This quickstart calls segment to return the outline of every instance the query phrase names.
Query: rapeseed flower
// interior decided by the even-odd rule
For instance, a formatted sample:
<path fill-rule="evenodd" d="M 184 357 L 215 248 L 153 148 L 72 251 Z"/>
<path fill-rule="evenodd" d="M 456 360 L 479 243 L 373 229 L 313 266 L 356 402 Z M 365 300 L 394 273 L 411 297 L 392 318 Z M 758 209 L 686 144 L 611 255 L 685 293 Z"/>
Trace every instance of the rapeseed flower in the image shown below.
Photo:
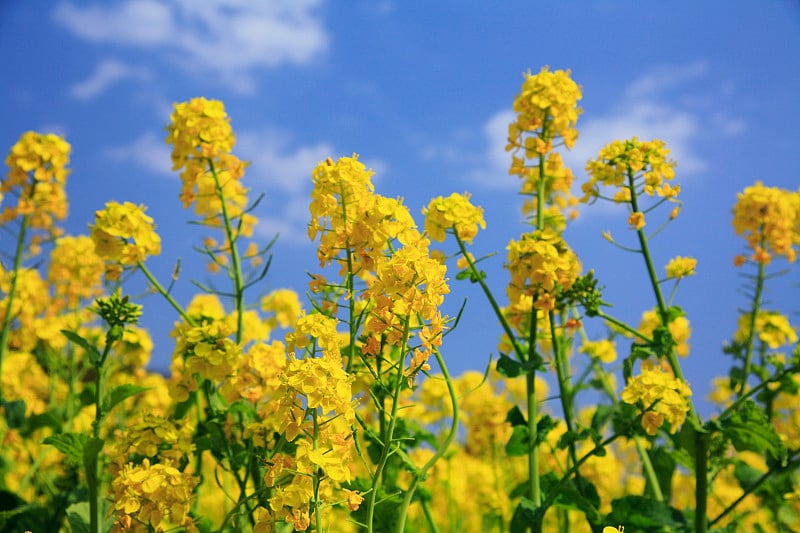
<path fill-rule="evenodd" d="M 773 254 L 782 255 L 792 263 L 797 257 L 796 247 L 800 242 L 800 191 L 793 192 L 776 187 L 766 187 L 759 181 L 754 185 L 746 188 L 737 195 L 737 201 L 733 209 L 733 224 L 736 234 L 744 237 L 753 252 L 751 259 L 759 263 L 770 264 Z M 745 261 L 739 260 L 735 265 L 740 266 Z"/>
<path fill-rule="evenodd" d="M 5 160 L 9 170 L 5 179 L 0 180 L 0 206 L 6 197 L 17 197 L 17 205 L 5 205 L 0 213 L 0 226 L 20 216 L 27 216 L 30 228 L 53 234 L 59 233 L 54 224 L 55 220 L 62 220 L 67 216 L 68 204 L 65 189 L 71 146 L 61 137 L 54 134 L 44 134 L 28 131 L 13 145 Z"/>
<path fill-rule="evenodd" d="M 655 435 L 657 431 L 665 421 L 669 424 L 669 433 L 675 433 L 684 422 L 689 409 L 689 398 L 692 394 L 690 388 L 685 382 L 658 368 L 644 368 L 641 374 L 629 380 L 621 395 L 622 400 L 626 403 L 639 406 L 642 417 L 642 426 L 649 435 Z"/>
<path fill-rule="evenodd" d="M 90 235 L 95 245 L 95 251 L 103 259 L 125 266 L 135 265 L 149 256 L 161 254 L 161 240 L 155 229 L 152 218 L 145 214 L 145 207 L 128 202 L 121 203 L 111 201 L 107 203 L 103 210 L 96 211 L 94 224 L 90 226 Z"/>
<path fill-rule="evenodd" d="M 446 231 L 451 229 L 455 232 L 459 239 L 467 243 L 471 243 L 476 235 L 479 227 L 485 230 L 486 226 L 483 215 L 483 208 L 470 204 L 470 193 L 460 194 L 454 193 L 447 198 L 439 197 L 433 198 L 422 212 L 426 216 L 425 223 L 425 231 L 431 239 L 440 242 L 444 241 Z"/>

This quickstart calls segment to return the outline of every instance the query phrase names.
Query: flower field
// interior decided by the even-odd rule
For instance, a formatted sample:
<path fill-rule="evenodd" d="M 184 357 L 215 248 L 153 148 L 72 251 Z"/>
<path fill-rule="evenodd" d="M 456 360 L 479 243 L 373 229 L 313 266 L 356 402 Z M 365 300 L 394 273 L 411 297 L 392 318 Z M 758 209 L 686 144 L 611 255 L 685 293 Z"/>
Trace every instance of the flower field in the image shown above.
<path fill-rule="evenodd" d="M 764 295 L 771 281 L 794 267 L 800 238 L 800 193 L 757 182 L 736 194 L 731 230 L 742 239 L 742 251 L 729 264 L 743 273 L 741 307 L 711 398 L 719 408 L 713 417 L 702 417 L 680 361 L 689 356 L 690 319 L 675 302 L 681 280 L 694 274 L 698 261 L 682 254 L 669 225 L 681 214 L 680 187 L 668 146 L 661 139 L 612 139 L 586 166 L 588 181 L 577 183 L 561 155 L 578 143 L 581 89 L 564 70 L 528 73 L 513 103 L 515 119 L 508 127 L 509 174 L 517 176 L 523 200 L 520 233 L 497 245 L 508 277 L 490 280 L 470 246 L 487 223 L 468 193 L 432 198 L 420 214 L 411 212 L 401 198 L 382 197 L 358 155 L 327 158 L 309 172 L 314 187 L 309 202 L 308 237 L 317 248 L 306 293 L 263 289 L 272 259 L 270 244 L 254 239 L 258 194 L 247 186 L 247 163 L 236 156 L 236 133 L 221 101 L 198 98 L 175 104 L 165 135 L 181 185 L 176 203 L 208 236 L 195 247 L 216 283 L 195 283 L 196 292 L 189 302 L 178 302 L 172 291 L 182 278 L 158 279 L 147 266 L 148 257 L 164 254 L 156 225 L 144 205 L 113 201 L 99 207 L 85 235 L 66 235 L 59 225 L 66 215 L 70 144 L 52 133 L 25 132 L 9 150 L 0 187 L 0 385 L 0 531 L 375 532 L 800 532 L 800 349 L 791 309 L 773 309 Z M 625 207 L 630 239 L 605 235 L 612 253 L 624 253 L 649 278 L 653 302 L 634 325 L 615 317 L 600 280 L 563 236 L 582 204 L 587 211 L 603 201 Z M 477 334 L 458 328 L 460 314 L 445 316 L 441 305 L 471 283 L 486 297 L 468 304 L 492 308 L 499 355 L 482 371 L 449 374 L 448 336 Z M 167 376 L 146 370 L 154 344 L 138 322 L 145 311 L 128 287 L 138 279 L 174 309 L 172 365 Z M 654 264 L 652 251 L 656 245 L 674 256 L 666 265 Z M 589 338 L 585 325 L 603 325 L 605 336 Z"/>

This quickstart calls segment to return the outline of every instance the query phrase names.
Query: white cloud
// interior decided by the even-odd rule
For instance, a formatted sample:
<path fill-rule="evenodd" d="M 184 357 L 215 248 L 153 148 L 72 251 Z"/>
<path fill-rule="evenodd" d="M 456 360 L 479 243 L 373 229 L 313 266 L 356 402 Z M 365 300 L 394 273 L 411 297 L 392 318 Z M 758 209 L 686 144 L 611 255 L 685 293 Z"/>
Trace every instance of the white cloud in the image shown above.
<path fill-rule="evenodd" d="M 153 133 L 149 132 L 140 136 L 129 144 L 111 148 L 106 151 L 107 155 L 113 159 L 119 161 L 132 163 L 155 174 L 166 176 L 178 177 L 177 173 L 171 171 L 171 151 L 164 141 L 164 136 L 160 137 Z"/>
<path fill-rule="evenodd" d="M 255 87 L 253 72 L 256 68 L 274 67 L 286 64 L 306 64 L 318 57 L 326 50 L 329 38 L 316 11 L 321 0 L 272 0 L 265 2 L 245 0 L 124 0 L 110 4 L 96 4 L 92 6 L 77 6 L 69 2 L 61 2 L 53 12 L 54 19 L 78 37 L 98 44 L 105 43 L 164 50 L 178 67 L 205 75 L 211 75 L 240 92 L 252 92 Z"/>
<path fill-rule="evenodd" d="M 703 172 L 708 166 L 696 146 L 701 137 L 740 135 L 747 126 L 743 121 L 714 108 L 715 90 L 704 86 L 687 88 L 692 83 L 702 83 L 707 79 L 708 67 L 705 62 L 695 62 L 684 66 L 661 66 L 648 71 L 625 87 L 620 100 L 611 104 L 609 113 L 597 114 L 589 111 L 578 121 L 579 137 L 572 151 L 562 150 L 565 162 L 582 183 L 586 161 L 595 157 L 600 149 L 611 141 L 636 136 L 643 140 L 657 138 L 664 140 L 671 151 L 669 156 L 678 162 L 677 172 L 679 176 L 695 175 Z M 483 147 L 477 159 L 473 157 L 474 148 L 466 143 L 449 142 L 446 148 L 426 147 L 421 157 L 459 164 L 469 163 L 472 169 L 465 178 L 486 188 L 514 188 L 518 186 L 517 179 L 507 175 L 512 157 L 505 151 L 508 124 L 515 118 L 511 110 L 500 110 L 490 116 L 483 124 Z M 688 92 L 693 97 L 697 91 L 710 97 L 689 99 L 684 97 Z M 723 85 L 722 92 L 731 89 Z"/>
<path fill-rule="evenodd" d="M 708 64 L 704 61 L 698 61 L 685 65 L 663 65 L 655 67 L 626 87 L 625 93 L 628 97 L 636 99 L 642 98 L 650 99 L 668 90 L 681 87 L 694 80 L 700 79 L 708 73 Z"/>
<path fill-rule="evenodd" d="M 700 134 L 700 117 L 691 112 L 648 100 L 633 102 L 625 108 L 604 116 L 591 117 L 579 124 L 580 135 L 573 150 L 564 153 L 565 163 L 572 168 L 576 175 L 581 176 L 586 163 L 590 159 L 595 158 L 601 148 L 613 140 L 630 138 L 635 136 L 642 140 L 657 138 L 664 140 L 670 150 L 670 157 L 678 162 L 678 171 L 680 175 L 695 174 L 706 169 L 706 163 L 693 147 L 693 142 Z"/>
<path fill-rule="evenodd" d="M 70 92 L 71 96 L 77 99 L 84 100 L 90 99 L 100 95 L 115 83 L 127 79 L 137 79 L 145 81 L 150 79 L 150 74 L 147 69 L 131 67 L 117 60 L 111 59 L 107 59 L 99 63 L 92 74 L 86 80 L 73 84 L 70 88 Z"/>
<path fill-rule="evenodd" d="M 248 169 L 248 179 L 252 183 L 257 183 L 270 190 L 274 188 L 291 195 L 306 194 L 311 188 L 311 172 L 318 162 L 336 153 L 330 144 L 323 142 L 306 146 L 293 146 L 289 136 L 273 129 L 266 129 L 259 131 L 244 131 L 237 134 L 237 143 L 235 151 L 241 158 L 250 161 L 251 165 Z"/>

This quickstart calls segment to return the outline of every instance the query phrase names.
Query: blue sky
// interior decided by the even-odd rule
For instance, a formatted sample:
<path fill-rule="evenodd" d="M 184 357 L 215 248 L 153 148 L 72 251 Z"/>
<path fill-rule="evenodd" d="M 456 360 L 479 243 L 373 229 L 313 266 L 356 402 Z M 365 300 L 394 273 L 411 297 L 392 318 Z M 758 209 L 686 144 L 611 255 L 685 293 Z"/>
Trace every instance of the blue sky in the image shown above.
<path fill-rule="evenodd" d="M 467 191 L 485 208 L 488 227 L 475 241 L 475 254 L 501 252 L 487 263 L 491 283 L 502 300 L 507 277 L 501 266 L 505 244 L 523 232 L 516 178 L 507 175 L 510 156 L 503 149 L 511 105 L 526 70 L 569 69 L 584 91 L 577 147 L 564 157 L 582 183 L 584 162 L 608 141 L 632 136 L 665 138 L 675 160 L 685 208 L 679 218 L 652 243 L 659 266 L 676 254 L 698 257 L 698 274 L 683 283 L 676 302 L 687 310 L 693 327 L 692 350 L 684 368 L 698 396 L 705 396 L 711 376 L 726 372 L 720 344 L 735 330 L 736 307 L 746 303 L 737 290 L 742 281 L 731 262 L 743 243 L 734 236 L 729 216 L 736 192 L 757 180 L 795 190 L 800 183 L 800 103 L 800 3 L 793 1 L 558 2 L 280 1 L 213 0 L 5 1 L 0 4 L 0 145 L 6 151 L 25 130 L 52 131 L 65 135 L 73 147 L 68 233 L 85 233 L 94 211 L 110 199 L 147 204 L 164 242 L 164 253 L 149 264 L 165 280 L 180 257 L 185 271 L 174 290 L 184 304 L 193 290 L 189 278 L 204 279 L 204 261 L 190 249 L 199 239 L 178 199 L 180 180 L 171 170 L 163 129 L 174 102 L 200 96 L 223 99 L 238 137 L 237 155 L 252 162 L 245 179 L 255 195 L 264 191 L 257 232 L 263 242 L 280 233 L 265 291 L 284 286 L 305 290 L 305 271 L 318 272 L 314 249 L 305 236 L 311 170 L 320 159 L 358 153 L 376 172 L 375 184 L 381 195 L 402 196 L 415 214 L 433 196 Z M 653 306 L 640 258 L 615 249 L 600 237 L 608 229 L 622 242 L 631 242 L 623 211 L 586 206 L 565 235 L 586 267 L 594 267 L 618 316 L 637 322 L 642 311 Z M 453 371 L 484 368 L 500 334 L 476 288 L 454 281 L 448 307 L 454 313 L 463 297 L 469 298 L 462 326 L 445 340 L 444 353 Z M 146 298 L 144 323 L 151 327 L 157 345 L 151 368 L 166 368 L 173 346 L 166 334 L 175 317 L 157 298 Z M 798 312 L 797 272 L 777 280 L 767 296 L 774 304 Z M 2 235 L 0 247 L 9 249 L 8 236 Z M 589 323 L 594 336 L 602 330 Z"/>

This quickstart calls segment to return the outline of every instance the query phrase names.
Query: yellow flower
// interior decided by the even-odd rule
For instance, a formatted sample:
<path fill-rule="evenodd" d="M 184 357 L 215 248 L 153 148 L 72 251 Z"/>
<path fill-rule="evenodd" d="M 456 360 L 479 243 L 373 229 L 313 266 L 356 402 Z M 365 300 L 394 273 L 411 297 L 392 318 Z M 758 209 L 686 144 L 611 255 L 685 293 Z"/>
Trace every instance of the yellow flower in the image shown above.
<path fill-rule="evenodd" d="M 520 241 L 511 240 L 507 248 L 508 252 L 506 267 L 511 272 L 511 280 L 507 288 L 507 294 L 512 305 L 517 304 L 525 296 L 534 296 L 533 306 L 537 309 L 548 310 L 555 307 L 555 295 L 570 288 L 582 269 L 579 260 L 559 234 L 548 229 L 543 231 L 536 231 L 523 235 Z"/>
<path fill-rule="evenodd" d="M 157 531 L 165 531 L 181 525 L 188 532 L 198 531 L 189 513 L 191 505 L 193 489 L 199 480 L 190 474 L 181 472 L 168 464 L 159 464 L 151 465 L 148 459 L 144 459 L 141 465 L 127 464 L 112 482 L 110 494 L 116 514 L 116 519 L 112 528 L 113 533 L 129 531 L 134 523 L 141 523 Z"/>
<path fill-rule="evenodd" d="M 107 202 L 105 209 L 95 212 L 95 224 L 90 226 L 91 231 L 90 235 L 95 244 L 95 249 L 98 255 L 108 261 L 115 262 L 127 266 L 134 265 L 151 255 L 159 255 L 161 251 L 161 241 L 159 236 L 155 231 L 153 219 L 144 213 L 146 207 L 128 202 L 122 204 L 115 202 Z"/>
<path fill-rule="evenodd" d="M 613 363 L 617 358 L 617 353 L 615 344 L 613 341 L 606 339 L 602 339 L 598 341 L 588 341 L 584 342 L 580 349 L 580 352 L 585 353 L 591 357 L 595 357 L 604 363 Z"/>
<path fill-rule="evenodd" d="M 687 384 L 658 368 L 643 368 L 641 375 L 630 379 L 622 392 L 621 397 L 625 403 L 638 405 L 643 416 L 642 424 L 648 435 L 654 435 L 665 420 L 669 424 L 671 433 L 675 433 L 684 422 L 689 408 L 689 398 L 692 393 Z"/>
<path fill-rule="evenodd" d="M 28 216 L 28 227 L 55 233 L 54 219 L 62 220 L 66 217 L 68 204 L 65 190 L 66 178 L 69 172 L 66 167 L 69 162 L 70 146 L 62 137 L 52 134 L 44 134 L 28 131 L 13 145 L 5 160 L 9 170 L 7 177 L 0 181 L 0 202 L 5 197 L 17 197 L 17 205 L 6 205 L 0 214 L 0 226 L 20 216 Z"/>
<path fill-rule="evenodd" d="M 50 255 L 50 263 L 47 274 L 48 281 L 53 290 L 53 300 L 54 308 L 61 309 L 73 309 L 82 301 L 96 297 L 102 294 L 102 276 L 105 269 L 104 262 L 96 253 L 94 242 L 87 236 L 65 236 L 57 239 L 54 247 Z"/>
<path fill-rule="evenodd" d="M 276 289 L 263 297 L 260 304 L 262 311 L 275 314 L 270 318 L 266 320 L 272 329 L 279 325 L 282 328 L 292 327 L 300 316 L 302 311 L 302 306 L 300 302 L 298 294 L 293 290 L 289 289 Z"/>
<path fill-rule="evenodd" d="M 645 218 L 643 213 L 638 211 L 630 214 L 628 221 L 629 226 L 633 229 L 640 230 L 646 225 Z"/>
<path fill-rule="evenodd" d="M 513 108 L 517 115 L 516 121 L 509 127 L 510 146 L 520 146 L 521 133 L 547 129 L 548 139 L 558 136 L 562 137 L 567 147 L 571 149 L 577 137 L 577 131 L 574 127 L 581 111 L 576 102 L 582 98 L 580 87 L 570 77 L 570 71 L 559 70 L 552 72 L 545 65 L 536 76 L 527 72 L 520 92 L 514 100 Z M 532 149 L 539 152 L 548 150 L 537 143 Z"/>
<path fill-rule="evenodd" d="M 733 225 L 737 235 L 743 235 L 750 247 L 754 252 L 751 257 L 754 261 L 766 264 L 770 263 L 772 253 L 782 255 L 792 263 L 796 257 L 796 247 L 800 242 L 800 191 L 792 192 L 775 187 L 765 187 L 760 181 L 737 195 L 737 201 L 733 210 Z"/>
<path fill-rule="evenodd" d="M 423 211 L 426 217 L 425 222 L 425 230 L 431 239 L 440 242 L 444 241 L 446 231 L 453 229 L 460 240 L 471 243 L 477 233 L 479 226 L 485 230 L 486 226 L 483 216 L 483 208 L 472 205 L 469 201 L 470 197 L 469 193 L 460 194 L 454 193 L 447 198 L 437 197 L 432 199 Z"/>
<path fill-rule="evenodd" d="M 668 324 L 668 328 L 676 344 L 675 350 L 678 355 L 682 357 L 688 356 L 690 346 L 688 342 L 691 334 L 690 324 L 687 318 L 683 316 L 677 316 Z M 643 313 L 638 329 L 645 336 L 652 336 L 654 331 L 661 323 L 658 314 L 654 309 Z"/>
<path fill-rule="evenodd" d="M 591 178 L 581 186 L 585 196 L 580 201 L 587 202 L 600 196 L 600 186 L 619 188 L 625 192 L 615 193 L 614 199 L 620 201 L 631 197 L 631 186 L 651 197 L 655 195 L 662 198 L 673 199 L 678 195 L 680 188 L 667 183 L 675 177 L 675 162 L 666 158 L 669 152 L 663 141 L 656 139 L 645 142 L 634 137 L 624 141 L 617 140 L 605 146 L 599 153 L 597 158 L 588 162 L 585 168 Z"/>
<path fill-rule="evenodd" d="M 667 277 L 669 279 L 680 279 L 689 276 L 694 275 L 697 262 L 696 258 L 677 256 L 669 261 L 665 268 Z"/>
<path fill-rule="evenodd" d="M 772 311 L 761 311 L 756 315 L 755 326 L 755 332 L 759 340 L 764 343 L 771 349 L 777 349 L 782 346 L 791 345 L 797 342 L 798 338 L 797 332 L 791 325 L 787 317 L 780 313 Z M 738 321 L 738 329 L 734 336 L 734 340 L 741 343 L 746 341 L 750 333 L 751 314 L 741 314 Z"/>

